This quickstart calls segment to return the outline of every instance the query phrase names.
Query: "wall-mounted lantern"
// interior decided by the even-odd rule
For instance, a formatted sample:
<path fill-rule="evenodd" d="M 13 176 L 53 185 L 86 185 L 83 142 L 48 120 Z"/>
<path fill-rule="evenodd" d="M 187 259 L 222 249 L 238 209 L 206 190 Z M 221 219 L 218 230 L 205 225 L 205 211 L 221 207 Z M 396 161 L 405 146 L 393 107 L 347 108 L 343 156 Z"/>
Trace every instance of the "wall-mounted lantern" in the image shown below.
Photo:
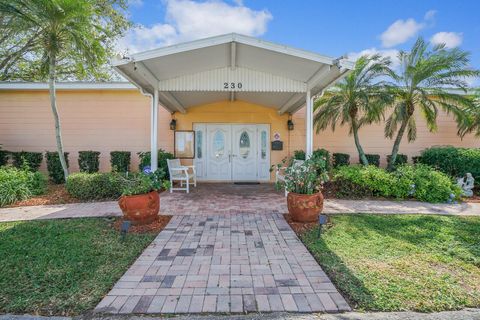
<path fill-rule="evenodd" d="M 176 120 L 174 119 L 172 119 L 169 126 L 170 126 L 170 130 L 174 130 L 172 131 L 176 130 Z"/>
<path fill-rule="evenodd" d="M 294 129 L 294 124 L 292 120 L 290 118 L 287 122 L 287 126 L 289 131 L 293 131 Z"/>

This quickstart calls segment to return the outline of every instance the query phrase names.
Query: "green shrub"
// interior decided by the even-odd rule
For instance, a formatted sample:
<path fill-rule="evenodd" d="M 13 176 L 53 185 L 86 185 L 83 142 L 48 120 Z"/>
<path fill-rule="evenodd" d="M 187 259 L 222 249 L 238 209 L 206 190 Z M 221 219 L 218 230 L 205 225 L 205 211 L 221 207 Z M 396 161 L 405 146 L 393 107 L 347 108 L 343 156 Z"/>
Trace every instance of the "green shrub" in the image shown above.
<path fill-rule="evenodd" d="M 75 173 L 68 176 L 66 183 L 67 192 L 74 197 L 81 200 L 93 200 L 116 199 L 121 195 L 125 179 L 119 173 Z"/>
<path fill-rule="evenodd" d="M 341 166 L 345 166 L 350 164 L 350 156 L 349 154 L 341 153 L 333 153 L 333 167 L 336 168 L 340 167 Z"/>
<path fill-rule="evenodd" d="M 440 171 L 445 173 L 455 178 L 462 176 L 469 172 L 472 174 L 476 181 L 477 186 L 480 185 L 480 148 L 457 148 L 450 146 L 443 147 L 434 147 L 423 150 L 421 154 L 420 162 L 433 167 Z"/>
<path fill-rule="evenodd" d="M 394 174 L 399 179 L 406 179 L 412 181 L 412 187 L 410 191 L 410 196 L 411 196 L 418 200 L 428 202 L 449 202 L 455 200 L 460 196 L 461 192 L 460 188 L 455 184 L 449 176 L 426 165 L 420 164 L 414 166 L 408 165 L 402 165 L 398 167 Z"/>
<path fill-rule="evenodd" d="M 295 149 L 293 158 L 296 160 L 306 160 L 306 156 L 305 151 L 301 150 L 296 150 Z"/>
<path fill-rule="evenodd" d="M 408 156 L 404 154 L 397 154 L 395 166 L 397 166 L 408 163 Z M 391 155 L 387 155 L 387 165 L 389 165 L 391 160 Z"/>
<path fill-rule="evenodd" d="M 369 165 L 373 165 L 377 167 L 381 166 L 380 165 L 380 155 L 376 154 L 365 154 L 366 157 L 369 164 Z M 361 165 L 361 160 L 359 162 Z"/>
<path fill-rule="evenodd" d="M 94 173 L 99 171 L 99 158 L 100 152 L 96 151 L 79 151 L 78 163 L 79 165 L 80 172 L 90 173 Z"/>
<path fill-rule="evenodd" d="M 322 163 L 322 167 L 325 166 L 324 170 L 325 169 L 328 171 L 332 170 L 331 169 L 331 160 L 329 151 L 328 151 L 325 149 L 317 149 L 313 151 L 311 159 L 314 161 L 316 161 L 316 159 L 321 159 L 326 162 L 325 163 L 324 166 Z"/>
<path fill-rule="evenodd" d="M 47 180 L 45 176 L 38 172 L 32 172 L 10 167 L 0 168 L 0 207 L 17 202 L 17 201 L 24 200 L 34 195 L 38 195 L 44 193 L 47 187 Z"/>
<path fill-rule="evenodd" d="M 41 152 L 33 152 L 22 151 L 18 152 L 12 152 L 13 164 L 16 168 L 24 169 L 28 168 L 31 171 L 38 171 L 43 159 L 43 156 Z"/>
<path fill-rule="evenodd" d="M 421 156 L 412 156 L 412 160 L 413 164 L 421 163 Z"/>
<path fill-rule="evenodd" d="M 65 179 L 64 172 L 61 165 L 60 159 L 58 155 L 58 152 L 46 152 L 47 168 L 49 176 L 52 181 L 57 184 L 61 184 L 65 182 Z M 68 156 L 69 152 L 65 152 L 64 154 L 67 165 L 67 169 L 69 165 Z"/>
<path fill-rule="evenodd" d="M 131 153 L 132 152 L 126 151 L 113 151 L 111 152 L 110 153 L 111 158 L 110 160 L 112 171 L 117 172 L 124 173 L 130 171 Z"/>
<path fill-rule="evenodd" d="M 158 169 L 163 169 L 166 174 L 166 179 L 169 179 L 168 168 L 166 159 L 172 159 L 175 157 L 172 153 L 164 151 L 163 149 L 159 149 L 158 152 Z M 149 152 L 139 152 L 138 154 L 140 159 L 139 168 L 142 172 L 144 168 L 150 166 L 151 158 L 151 153 Z"/>
<path fill-rule="evenodd" d="M 434 202 L 439 202 L 452 201 L 458 198 L 461 190 L 456 185 L 448 176 L 430 167 L 423 165 L 411 165 L 405 164 L 399 166 L 397 170 L 392 172 L 388 172 L 384 169 L 373 166 L 342 166 L 334 172 L 333 179 L 339 196 L 354 197 L 365 197 L 376 196 L 401 199 L 410 198 L 414 198 L 421 201 Z"/>
<path fill-rule="evenodd" d="M 9 151 L 5 150 L 0 150 L 0 167 L 6 165 L 8 163 L 9 157 L 11 153 Z"/>

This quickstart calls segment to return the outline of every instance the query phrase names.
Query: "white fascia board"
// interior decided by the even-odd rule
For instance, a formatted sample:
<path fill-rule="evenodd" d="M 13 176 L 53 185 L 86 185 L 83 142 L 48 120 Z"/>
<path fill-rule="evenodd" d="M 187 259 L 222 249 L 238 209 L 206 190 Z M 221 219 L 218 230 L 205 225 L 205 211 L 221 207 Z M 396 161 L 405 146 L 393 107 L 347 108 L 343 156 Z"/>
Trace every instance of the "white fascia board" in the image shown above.
<path fill-rule="evenodd" d="M 133 54 L 127 59 L 114 60 L 111 65 L 115 66 L 124 65 L 134 61 L 142 61 L 182 52 L 194 50 L 212 46 L 235 42 L 260 48 L 288 55 L 313 61 L 331 65 L 335 63 L 336 59 L 331 57 L 318 54 L 313 52 L 282 45 L 243 35 L 233 33 L 206 38 L 155 49 Z"/>
<path fill-rule="evenodd" d="M 56 82 L 56 90 L 133 90 L 137 89 L 135 86 L 128 82 Z M 42 82 L 0 82 L 0 90 L 48 90 L 49 88 L 48 83 Z"/>

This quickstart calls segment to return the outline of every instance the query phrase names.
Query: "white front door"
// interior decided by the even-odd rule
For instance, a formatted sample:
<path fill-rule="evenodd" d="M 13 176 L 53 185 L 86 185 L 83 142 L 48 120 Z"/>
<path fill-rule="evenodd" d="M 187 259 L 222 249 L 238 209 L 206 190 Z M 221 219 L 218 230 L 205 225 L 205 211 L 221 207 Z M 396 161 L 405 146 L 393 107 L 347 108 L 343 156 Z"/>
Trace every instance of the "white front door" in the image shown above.
<path fill-rule="evenodd" d="M 256 145 L 256 125 L 232 125 L 232 151 L 233 149 L 232 158 L 232 179 L 235 181 L 252 181 L 257 180 L 257 159 L 258 157 Z"/>
<path fill-rule="evenodd" d="M 270 168 L 269 145 L 269 125 L 245 124 L 211 124 L 199 123 L 194 125 L 194 129 L 196 132 L 196 154 L 194 163 L 197 168 L 197 176 L 199 180 L 224 181 L 268 181 L 270 178 L 269 166 Z"/>
<path fill-rule="evenodd" d="M 207 125 L 207 169 L 208 179 L 213 180 L 231 180 L 231 125 Z"/>

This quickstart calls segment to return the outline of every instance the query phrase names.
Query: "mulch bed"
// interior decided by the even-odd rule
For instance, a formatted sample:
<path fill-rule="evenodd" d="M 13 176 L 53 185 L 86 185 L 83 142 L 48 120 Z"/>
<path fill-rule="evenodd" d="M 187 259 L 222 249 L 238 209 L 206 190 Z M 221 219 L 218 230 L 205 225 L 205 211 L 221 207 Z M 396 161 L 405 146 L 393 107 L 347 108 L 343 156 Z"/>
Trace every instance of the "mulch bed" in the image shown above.
<path fill-rule="evenodd" d="M 287 213 L 283 215 L 285 216 L 284 217 L 287 222 L 297 235 L 299 235 L 314 228 L 318 226 L 318 222 L 305 223 L 297 222 L 293 221 L 291 215 Z"/>
<path fill-rule="evenodd" d="M 47 193 L 43 195 L 37 196 L 24 200 L 15 203 L 7 207 L 31 206 L 42 205 L 54 205 L 59 204 L 78 203 L 82 201 L 71 196 L 67 192 L 64 184 L 49 184 L 48 187 Z"/>
<path fill-rule="evenodd" d="M 159 215 L 157 220 L 147 225 L 136 225 L 138 226 L 131 225 L 128 231 L 128 233 L 134 233 L 138 234 L 145 233 L 158 233 L 164 229 L 165 227 L 169 222 L 172 217 L 171 215 Z M 121 226 L 124 220 L 123 218 L 119 218 L 113 223 L 113 227 L 117 230 L 120 231 Z"/>

